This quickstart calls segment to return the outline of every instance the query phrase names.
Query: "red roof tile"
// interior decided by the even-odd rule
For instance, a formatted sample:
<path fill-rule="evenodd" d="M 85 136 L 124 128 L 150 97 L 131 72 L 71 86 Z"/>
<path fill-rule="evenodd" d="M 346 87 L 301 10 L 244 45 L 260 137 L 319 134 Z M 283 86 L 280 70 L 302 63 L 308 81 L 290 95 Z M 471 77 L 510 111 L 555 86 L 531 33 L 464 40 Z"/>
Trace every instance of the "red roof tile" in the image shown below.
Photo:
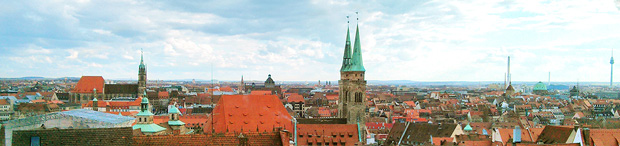
<path fill-rule="evenodd" d="M 304 103 L 305 101 L 302 95 L 296 94 L 291 94 L 289 97 L 288 95 L 287 102 L 291 103 L 293 102 L 297 103 L 300 102 Z"/>
<path fill-rule="evenodd" d="M 339 95 L 337 94 L 329 94 L 331 95 L 326 95 L 326 99 L 329 100 L 338 100 L 339 99 Z"/>
<path fill-rule="evenodd" d="M 211 123 L 211 118 L 208 119 L 209 121 L 204 131 L 210 133 L 212 129 L 217 133 L 226 132 L 254 131 L 273 131 L 275 127 L 282 127 L 290 132 L 292 126 L 291 117 L 276 95 L 222 95 L 218 103 L 213 112 L 214 117 L 213 118 L 215 122 Z M 211 126 L 213 123 L 213 129 Z"/>
<path fill-rule="evenodd" d="M 207 122 L 208 122 L 209 116 L 205 115 L 183 115 L 179 116 L 179 118 L 180 121 L 184 122 L 186 127 L 193 127 L 198 126 L 202 127 L 206 126 Z M 156 124 L 165 123 L 163 122 L 168 122 L 169 118 L 168 114 L 164 116 L 154 116 L 153 122 Z"/>
<path fill-rule="evenodd" d="M 103 93 L 104 80 L 102 76 L 82 76 L 75 87 L 72 92 L 75 93 L 93 93 L 93 89 L 97 89 L 97 93 Z"/>
<path fill-rule="evenodd" d="M 162 91 L 158 93 L 159 100 L 160 99 L 165 99 L 169 98 L 169 93 L 166 91 Z"/>
<path fill-rule="evenodd" d="M 343 142 L 345 146 L 346 145 L 355 145 L 359 140 L 358 128 L 356 124 L 297 124 L 297 139 L 299 145 L 317 145 L 317 143 L 322 143 L 326 145 L 330 145 L 333 143 L 339 143 L 336 145 L 342 145 Z"/>
<path fill-rule="evenodd" d="M 591 146 L 592 144 L 598 146 L 618 146 L 619 144 L 618 140 L 620 140 L 620 129 L 591 129 L 590 131 L 590 135 L 589 137 L 591 138 L 590 142 Z"/>
<path fill-rule="evenodd" d="M 251 91 L 251 95 L 271 95 L 272 94 L 271 91 L 259 90 L 254 90 L 256 91 Z"/>

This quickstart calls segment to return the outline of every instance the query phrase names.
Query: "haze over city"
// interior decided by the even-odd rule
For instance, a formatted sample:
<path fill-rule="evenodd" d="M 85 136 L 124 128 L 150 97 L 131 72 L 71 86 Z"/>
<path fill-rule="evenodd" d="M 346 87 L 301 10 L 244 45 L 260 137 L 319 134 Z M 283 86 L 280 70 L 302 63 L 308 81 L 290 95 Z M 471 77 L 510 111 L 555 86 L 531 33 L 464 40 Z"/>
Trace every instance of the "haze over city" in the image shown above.
<path fill-rule="evenodd" d="M 266 74 L 273 74 L 278 81 L 337 80 L 347 25 L 347 16 L 351 16 L 349 28 L 354 29 L 357 23 L 361 27 L 363 59 L 368 70 L 366 80 L 461 81 L 503 81 L 507 55 L 512 57 L 512 81 L 546 81 L 550 71 L 552 81 L 586 81 L 605 82 L 609 80 L 609 61 L 612 49 L 620 46 L 620 29 L 615 28 L 620 25 L 619 2 L 610 0 L 592 1 L 571 0 L 567 1 L 394 1 L 387 2 L 375 1 L 366 2 L 346 1 L 282 1 L 278 2 L 238 1 L 183 2 L 175 1 L 70 1 L 56 2 L 55 1 L 0 1 L 0 62 L 0 77 L 7 78 L 31 76 L 54 77 L 78 77 L 84 75 L 100 75 L 110 79 L 137 79 L 135 66 L 139 63 L 140 49 L 144 49 L 144 59 L 149 69 L 149 78 L 155 80 L 186 79 L 210 79 L 213 67 L 214 78 L 220 80 L 239 80 L 242 75 L 248 80 L 263 80 Z"/>

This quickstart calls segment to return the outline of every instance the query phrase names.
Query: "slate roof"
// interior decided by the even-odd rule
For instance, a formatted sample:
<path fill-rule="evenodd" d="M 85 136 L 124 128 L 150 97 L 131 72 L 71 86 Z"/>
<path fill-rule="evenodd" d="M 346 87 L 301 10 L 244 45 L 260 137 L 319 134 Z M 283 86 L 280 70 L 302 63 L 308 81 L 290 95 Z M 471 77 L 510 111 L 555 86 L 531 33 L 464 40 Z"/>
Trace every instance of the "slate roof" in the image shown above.
<path fill-rule="evenodd" d="M 574 128 L 565 126 L 545 126 L 545 127 L 542 132 L 539 136 L 536 142 L 541 141 L 546 144 L 565 143 L 568 139 Z"/>
<path fill-rule="evenodd" d="M 73 110 L 60 112 L 60 114 L 69 115 L 71 116 L 84 118 L 98 121 L 108 123 L 115 123 L 113 124 L 126 122 L 131 120 L 135 120 L 135 118 L 125 116 L 121 116 L 117 115 L 94 111 L 86 109 L 75 109 L 77 110 Z"/>
<path fill-rule="evenodd" d="M 91 145 L 119 146 L 128 146 L 132 145 L 133 140 L 132 131 L 128 126 L 123 128 L 100 128 L 78 129 L 56 129 L 34 130 L 25 130 L 13 131 L 12 145 L 30 145 L 31 137 L 35 137 L 35 136 L 40 138 L 40 144 L 44 146 L 47 145 L 67 145 L 78 146 L 82 145 L 86 146 Z"/>
<path fill-rule="evenodd" d="M 138 84 L 105 84 L 105 94 L 138 94 Z"/>
<path fill-rule="evenodd" d="M 408 127 L 406 123 L 395 123 L 390 132 L 386 141 L 386 145 L 390 145 L 392 144 L 396 145 L 402 136 L 402 143 L 409 144 L 426 144 L 430 143 L 431 134 L 433 138 L 447 137 L 451 137 L 452 134 L 456 128 L 458 124 L 439 124 L 417 123 L 410 123 Z"/>

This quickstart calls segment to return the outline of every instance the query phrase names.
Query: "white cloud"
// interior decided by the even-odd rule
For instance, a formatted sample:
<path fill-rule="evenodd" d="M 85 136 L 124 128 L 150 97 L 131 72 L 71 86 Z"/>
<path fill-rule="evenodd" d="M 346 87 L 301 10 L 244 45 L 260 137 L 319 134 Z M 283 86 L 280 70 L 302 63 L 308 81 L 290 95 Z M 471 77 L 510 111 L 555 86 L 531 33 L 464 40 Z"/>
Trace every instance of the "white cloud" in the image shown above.
<path fill-rule="evenodd" d="M 145 61 L 149 67 L 149 77 L 156 79 L 181 79 L 188 78 L 205 79 L 213 64 L 217 79 L 238 80 L 242 73 L 247 78 L 262 80 L 270 72 L 278 80 L 337 80 L 344 44 L 346 15 L 351 16 L 351 38 L 355 38 L 355 11 L 359 11 L 363 56 L 369 80 L 391 80 L 446 81 L 459 80 L 474 81 L 503 80 L 506 56 L 513 56 L 513 80 L 535 81 L 544 79 L 547 72 L 551 71 L 555 80 L 572 81 L 578 78 L 583 81 L 607 81 L 609 49 L 619 45 L 620 30 L 615 29 L 620 23 L 617 1 L 587 1 L 577 0 L 544 2 L 536 1 L 383 1 L 365 3 L 342 1 L 295 1 L 275 3 L 240 3 L 232 1 L 198 2 L 145 2 L 129 0 L 125 1 L 93 1 L 83 0 L 67 2 L 37 1 L 0 2 L 0 20 L 3 24 L 0 28 L 0 35 L 18 39 L 3 39 L 0 44 L 7 44 L 1 51 L 9 65 L 0 69 L 28 70 L 34 68 L 51 71 L 53 76 L 78 76 L 82 74 L 102 75 L 107 78 L 136 78 L 139 51 L 142 47 L 145 52 Z M 36 71 L 16 71 L 5 76 L 47 76 Z M 250 5 L 253 7 L 238 7 L 242 5 Z"/>

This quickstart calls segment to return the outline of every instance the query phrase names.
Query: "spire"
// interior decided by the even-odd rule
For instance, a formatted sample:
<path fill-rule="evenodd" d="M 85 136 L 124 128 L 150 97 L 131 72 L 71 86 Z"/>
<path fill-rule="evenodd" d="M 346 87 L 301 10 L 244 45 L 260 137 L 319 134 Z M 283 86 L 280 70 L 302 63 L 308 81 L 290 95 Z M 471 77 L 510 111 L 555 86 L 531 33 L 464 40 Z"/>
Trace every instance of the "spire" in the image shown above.
<path fill-rule="evenodd" d="M 350 35 L 349 28 L 348 23 L 349 25 L 349 19 L 348 21 L 349 16 L 347 16 L 347 34 L 346 38 L 345 49 L 343 59 L 343 63 L 340 72 L 348 71 L 350 64 L 351 54 L 351 50 Z"/>
<path fill-rule="evenodd" d="M 144 62 L 143 59 L 143 51 L 141 48 L 141 59 L 140 63 L 139 68 L 145 68 Z"/>
<path fill-rule="evenodd" d="M 351 65 L 348 71 L 365 71 L 365 69 L 363 65 L 363 62 L 361 48 L 359 30 L 359 25 L 356 26 L 356 31 L 355 42 L 353 50 L 352 58 L 350 63 Z M 357 15 L 357 12 L 356 13 Z M 358 19 L 359 21 L 359 18 Z"/>

